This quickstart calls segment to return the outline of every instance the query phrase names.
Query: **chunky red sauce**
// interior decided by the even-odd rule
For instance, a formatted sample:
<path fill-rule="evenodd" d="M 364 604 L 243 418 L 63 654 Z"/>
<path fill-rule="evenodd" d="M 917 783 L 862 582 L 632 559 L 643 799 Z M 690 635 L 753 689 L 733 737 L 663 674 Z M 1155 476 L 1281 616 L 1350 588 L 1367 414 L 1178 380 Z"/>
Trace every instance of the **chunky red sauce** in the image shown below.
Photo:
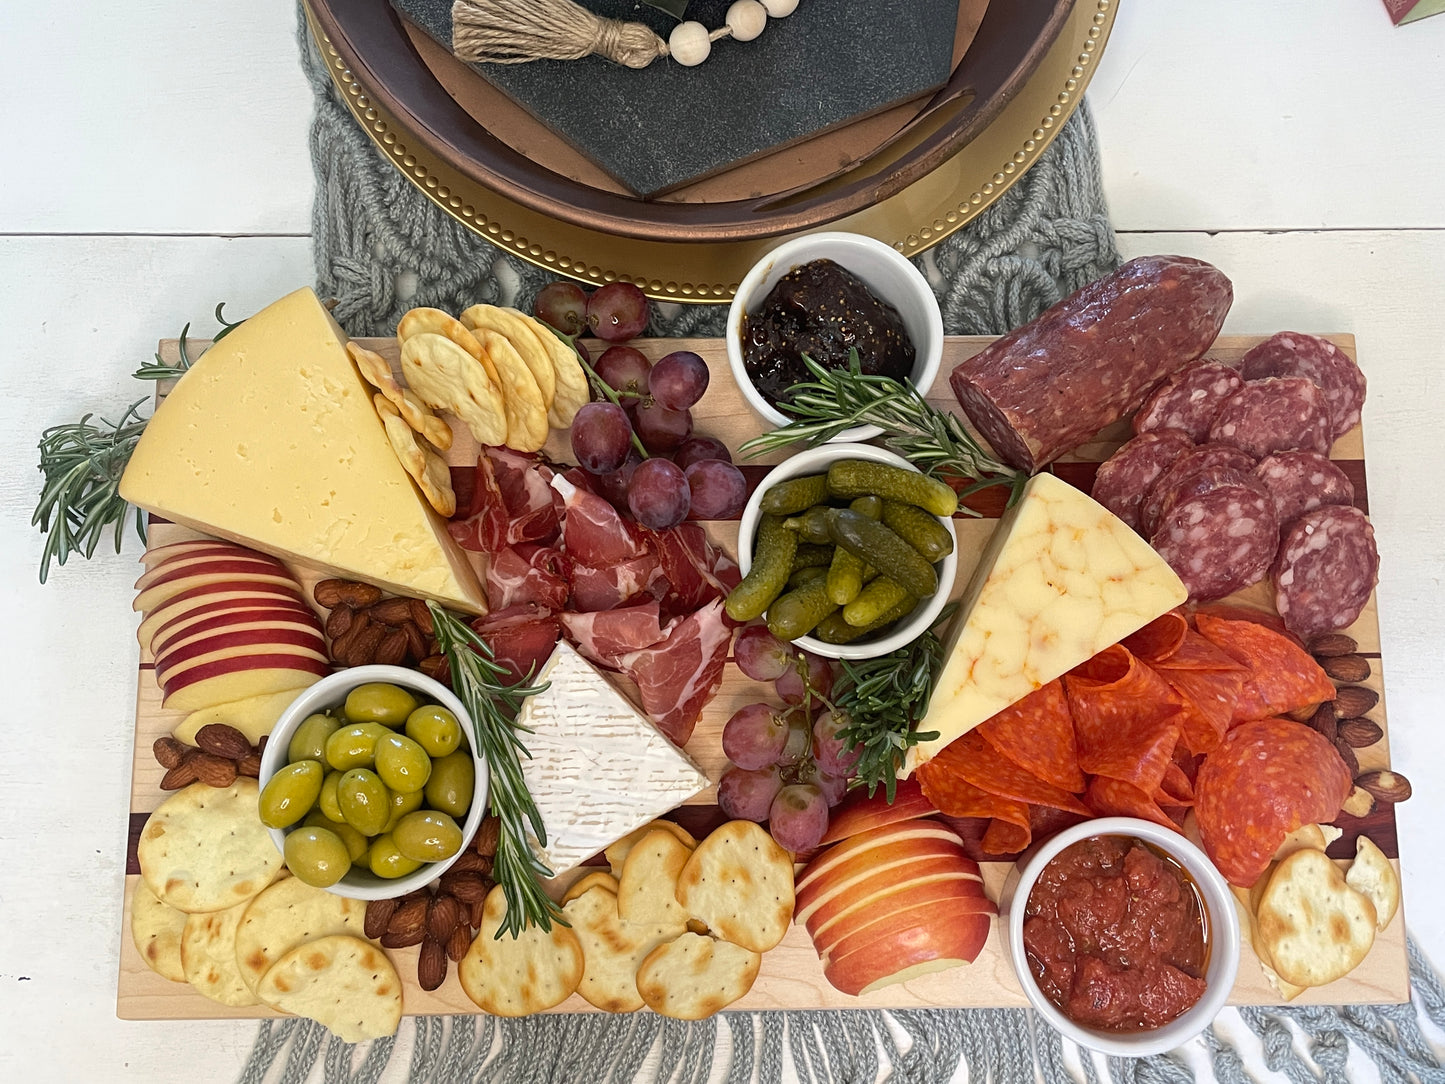
<path fill-rule="evenodd" d="M 1029 894 L 1022 934 L 1030 968 L 1043 994 L 1075 1023 L 1099 1030 L 1128 1032 L 1152 1029 L 1178 1017 L 1197 1002 L 1205 990 L 1204 973 L 1208 957 L 1205 921 L 1195 889 L 1183 870 L 1138 840 L 1121 836 L 1096 836 L 1071 845 L 1047 864 Z"/>

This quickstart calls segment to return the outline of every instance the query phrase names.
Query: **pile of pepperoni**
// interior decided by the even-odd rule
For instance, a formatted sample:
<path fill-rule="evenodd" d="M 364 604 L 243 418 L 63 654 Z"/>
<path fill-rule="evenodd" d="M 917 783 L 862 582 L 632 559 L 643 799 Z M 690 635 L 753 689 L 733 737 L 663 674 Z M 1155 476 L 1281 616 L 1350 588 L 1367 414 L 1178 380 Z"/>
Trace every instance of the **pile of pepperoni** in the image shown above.
<path fill-rule="evenodd" d="M 1354 485 L 1328 455 L 1332 443 L 1359 423 L 1366 381 L 1355 362 L 1326 339 L 1283 331 L 1245 353 L 1238 368 L 1205 359 L 1180 369 L 1153 392 L 1134 416 L 1134 437 L 1099 468 L 1092 496 L 1144 536 L 1177 573 L 1195 601 L 1221 598 L 1270 576 L 1274 583 L 1276 609 L 1291 631 L 1305 638 L 1350 626 L 1364 608 L 1376 582 L 1379 559 L 1370 522 L 1354 505 Z"/>
<path fill-rule="evenodd" d="M 981 845 L 985 854 L 1015 854 L 1030 845 L 1035 826 L 1065 817 L 1133 816 L 1178 830 L 1191 806 L 1195 809 L 1205 850 L 1231 884 L 1252 885 L 1286 835 L 1302 824 L 1333 820 L 1351 787 L 1350 775 L 1334 746 L 1310 727 L 1280 716 L 1334 698 L 1333 682 L 1291 635 L 1238 612 L 1185 614 L 1174 610 L 960 737 L 916 771 L 918 783 L 927 799 L 947 816 L 988 819 Z"/>

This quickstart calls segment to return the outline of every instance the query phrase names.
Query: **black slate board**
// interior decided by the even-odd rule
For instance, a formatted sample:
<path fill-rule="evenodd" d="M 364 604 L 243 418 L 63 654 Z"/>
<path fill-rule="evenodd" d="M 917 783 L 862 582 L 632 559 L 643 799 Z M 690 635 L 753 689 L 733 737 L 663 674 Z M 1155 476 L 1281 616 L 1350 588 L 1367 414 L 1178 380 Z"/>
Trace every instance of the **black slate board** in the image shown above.
<path fill-rule="evenodd" d="M 920 96 L 940 86 L 949 77 L 958 12 L 958 0 L 804 0 L 791 17 L 770 21 L 764 33 L 752 42 L 718 41 L 705 64 L 688 69 L 664 58 L 641 70 L 627 69 L 594 56 L 571 62 L 543 61 L 514 65 L 473 65 L 474 69 L 627 187 L 641 196 L 656 195 L 826 130 Z M 398 12 L 450 49 L 452 0 L 391 0 Z M 677 21 L 635 0 L 589 0 L 586 6 L 602 15 L 645 22 L 665 39 Z M 711 29 L 722 25 L 730 0 L 692 0 L 687 14 Z"/>

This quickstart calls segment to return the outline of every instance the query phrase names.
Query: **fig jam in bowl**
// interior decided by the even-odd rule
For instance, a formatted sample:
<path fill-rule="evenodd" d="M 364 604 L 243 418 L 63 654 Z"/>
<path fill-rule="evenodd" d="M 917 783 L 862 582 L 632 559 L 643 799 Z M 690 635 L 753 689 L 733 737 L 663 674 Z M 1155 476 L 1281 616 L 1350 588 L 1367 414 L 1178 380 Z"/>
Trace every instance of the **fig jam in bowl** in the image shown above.
<path fill-rule="evenodd" d="M 1023 855 L 1005 887 L 1000 905 L 1010 959 L 1029 1002 L 1052 1027 L 1084 1047 L 1114 1056 L 1146 1056 L 1170 1050 L 1202 1033 L 1224 1006 L 1233 986 L 1239 962 L 1239 921 L 1230 888 L 1205 855 L 1178 833 L 1150 821 L 1117 817 L 1083 822 L 1052 837 Z"/>
<path fill-rule="evenodd" d="M 846 366 L 849 347 L 857 347 L 862 370 L 907 380 L 926 395 L 941 367 L 943 331 L 938 301 L 923 274 L 894 247 L 865 235 L 828 231 L 794 238 L 775 248 L 754 265 L 740 283 L 730 307 L 725 334 L 728 360 L 734 379 L 751 407 L 776 427 L 791 420 L 778 405 L 784 391 L 795 382 L 813 379 L 797 356 L 803 351 L 828 368 Z M 877 426 L 850 427 L 833 440 L 854 443 L 880 435 Z"/>

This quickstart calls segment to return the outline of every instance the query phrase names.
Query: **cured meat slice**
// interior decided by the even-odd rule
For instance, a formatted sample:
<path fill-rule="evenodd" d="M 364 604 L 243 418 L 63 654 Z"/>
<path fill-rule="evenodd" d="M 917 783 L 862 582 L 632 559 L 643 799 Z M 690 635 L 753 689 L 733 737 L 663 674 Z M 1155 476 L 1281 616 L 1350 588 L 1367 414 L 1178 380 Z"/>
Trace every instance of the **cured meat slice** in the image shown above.
<path fill-rule="evenodd" d="M 577 564 L 572 565 L 569 574 L 571 589 L 571 608 L 579 612 L 591 612 L 616 608 L 650 593 L 661 577 L 660 568 L 657 557 L 651 553 L 600 568 Z"/>
<path fill-rule="evenodd" d="M 1255 473 L 1274 500 L 1277 519 L 1282 529 L 1286 529 L 1299 516 L 1316 508 L 1329 505 L 1351 505 L 1354 500 L 1354 486 L 1342 469 L 1327 457 L 1311 451 L 1292 451 L 1269 456 L 1256 465 Z"/>
<path fill-rule="evenodd" d="M 1199 633 L 1248 668 L 1246 679 L 1237 699 L 1231 725 L 1287 713 L 1335 698 L 1335 686 L 1317 662 L 1291 637 L 1250 620 L 1231 620 L 1200 612 L 1194 616 Z"/>
<path fill-rule="evenodd" d="M 1248 383 L 1223 404 L 1209 431 L 1209 440 L 1232 444 L 1259 458 L 1278 451 L 1307 450 L 1327 454 L 1333 441 L 1330 408 L 1324 393 L 1315 383 L 1305 377 L 1272 377 Z"/>
<path fill-rule="evenodd" d="M 1182 431 L 1195 443 L 1204 441 L 1216 416 L 1224 402 L 1243 386 L 1244 380 L 1236 370 L 1220 363 L 1201 361 L 1186 367 L 1167 379 L 1147 398 L 1134 417 L 1133 430 L 1136 434 L 1169 429 Z"/>
<path fill-rule="evenodd" d="M 1000 855 L 1015 854 L 1022 851 L 1030 844 L 1032 837 L 1030 829 L 996 817 L 990 823 L 982 838 L 981 849 L 985 854 Z"/>
<path fill-rule="evenodd" d="M 452 476 L 457 498 L 457 512 L 448 523 L 448 533 L 462 548 L 481 552 L 494 553 L 506 547 L 509 522 L 507 508 L 495 476 L 492 462 L 483 450 L 473 471 L 453 471 Z"/>
<path fill-rule="evenodd" d="M 1182 807 L 1192 806 L 1195 799 L 1193 782 L 1176 761 L 1172 760 L 1166 768 L 1164 777 L 1155 795 L 1156 800 L 1162 805 L 1172 805 Z"/>
<path fill-rule="evenodd" d="M 1007 824 L 1015 828 L 1015 832 L 995 836 L 994 846 L 1010 848 L 990 850 L 987 844 L 983 849 L 989 853 L 1009 853 L 1027 846 L 1031 837 L 1031 820 L 1029 807 L 1023 802 L 990 793 L 971 784 L 954 770 L 942 764 L 935 758 L 918 767 L 917 776 L 924 795 L 941 813 L 952 817 L 975 818 L 991 818 L 990 830 L 994 825 Z M 1016 843 L 1021 836 L 1022 844 Z"/>
<path fill-rule="evenodd" d="M 669 585 L 663 603 L 669 614 L 690 612 L 717 598 L 724 598 L 742 579 L 737 567 L 724 553 L 709 543 L 702 528 L 695 523 L 684 523 L 664 531 L 648 532 L 648 536 L 657 555 L 662 573 Z"/>
<path fill-rule="evenodd" d="M 1279 532 L 1271 498 L 1243 485 L 1227 485 L 1177 503 L 1163 516 L 1149 543 L 1181 578 L 1193 599 L 1217 599 L 1263 579 L 1274 557 Z"/>
<path fill-rule="evenodd" d="M 1366 378 L 1356 363 L 1343 351 L 1327 340 L 1311 335 L 1295 332 L 1281 332 L 1248 351 L 1241 361 L 1242 374 L 1247 381 L 1271 377 L 1306 377 L 1321 388 L 1328 402 L 1331 419 L 1332 439 L 1337 439 L 1359 423 L 1366 392 Z"/>
<path fill-rule="evenodd" d="M 681 746 L 686 743 L 701 714 L 702 708 L 720 686 L 724 667 L 731 644 L 733 628 L 724 615 L 722 600 L 715 600 L 675 624 L 659 644 L 617 657 L 617 666 L 637 684 L 643 709 L 668 739 Z"/>
<path fill-rule="evenodd" d="M 1124 816 L 1148 820 L 1178 832 L 1180 827 L 1164 813 L 1156 799 L 1132 783 L 1104 776 L 1096 776 L 1090 782 L 1084 801 L 1094 815 L 1099 817 Z"/>
<path fill-rule="evenodd" d="M 1157 382 L 1204 353 L 1217 336 L 1232 300 L 1232 287 L 1221 271 L 1202 261 L 1176 256 L 1138 257 L 1058 303 L 1030 323 L 1001 338 L 954 369 L 949 382 L 964 411 L 1005 463 L 1030 473 L 1093 437 L 1099 430 L 1135 410 Z"/>
<path fill-rule="evenodd" d="M 1085 782 L 1079 763 L 1073 722 L 1061 681 L 1054 680 L 982 723 L 974 732 L 1005 757 L 1062 791 L 1070 793 L 1082 793 Z"/>
<path fill-rule="evenodd" d="M 1183 645 L 1190 631 L 1187 618 L 1177 609 L 1160 616 L 1120 642 L 1130 653 L 1152 665 L 1172 657 Z"/>
<path fill-rule="evenodd" d="M 1284 533 L 1272 575 L 1275 586 L 1275 605 L 1287 628 L 1303 639 L 1348 627 L 1360 616 L 1378 579 L 1379 557 L 1371 522 L 1355 507 L 1327 506 L 1307 512 L 1296 519 Z"/>
<path fill-rule="evenodd" d="M 1141 434 L 1122 446 L 1098 468 L 1090 495 L 1135 531 L 1141 530 L 1140 510 L 1146 496 L 1170 466 L 1193 447 L 1189 438 L 1178 429 L 1165 429 Z"/>
<path fill-rule="evenodd" d="M 1030 804 L 1043 805 L 1085 814 L 1089 811 L 1070 793 L 1043 780 L 1031 771 L 1000 753 L 976 729 L 965 734 L 944 748 L 933 761 L 943 761 L 942 768 L 949 770 L 980 789 L 996 795 Z"/>
<path fill-rule="evenodd" d="M 1139 517 L 1141 532 L 1146 538 L 1157 529 L 1163 505 L 1169 503 L 1177 486 L 1199 472 L 1215 468 L 1231 468 L 1244 473 L 1252 472 L 1256 461 L 1254 457 L 1230 444 L 1210 443 L 1196 447 L 1177 458 L 1159 477 L 1141 503 Z"/>
<path fill-rule="evenodd" d="M 1158 787 L 1178 739 L 1178 720 L 1182 706 L 1178 697 L 1155 671 L 1142 663 L 1117 643 L 1066 675 L 1063 680 L 1078 739 L 1080 768 L 1086 773 L 1107 776 L 1129 782 L 1148 794 Z"/>
<path fill-rule="evenodd" d="M 1197 777 L 1195 808 L 1205 852 L 1231 884 L 1248 889 L 1263 873 L 1287 835 L 1305 823 L 1328 823 L 1335 819 L 1352 786 L 1350 774 L 1333 745 L 1311 727 L 1282 718 L 1269 718 L 1244 723 L 1230 733 L 1221 747 L 1205 759 Z"/>
<path fill-rule="evenodd" d="M 555 616 L 536 604 L 522 604 L 498 610 L 473 622 L 472 627 L 491 649 L 496 662 L 506 670 L 512 683 L 517 683 L 537 672 L 553 652 L 560 634 L 560 624 Z"/>
<path fill-rule="evenodd" d="M 602 666 L 615 669 L 621 656 L 652 646 L 663 638 L 658 601 L 654 599 L 640 605 L 590 613 L 563 613 L 558 615 L 564 634 L 583 656 Z"/>
<path fill-rule="evenodd" d="M 490 463 L 508 515 L 507 542 L 512 545 L 521 542 L 549 542 L 554 540 L 559 530 L 563 504 L 560 494 L 550 486 L 554 472 L 547 464 L 534 456 L 523 454 L 504 447 L 491 446 L 485 449 L 485 456 Z"/>
<path fill-rule="evenodd" d="M 560 550 L 528 544 L 507 547 L 494 554 L 486 570 L 485 587 L 489 602 L 496 608 L 506 608 L 522 603 L 536 603 L 551 611 L 561 610 L 566 603 L 569 592 L 565 560 Z"/>
<path fill-rule="evenodd" d="M 1183 708 L 1179 720 L 1180 742 L 1191 754 L 1204 753 L 1216 748 L 1227 730 L 1241 689 L 1248 676 L 1247 668 L 1188 627 L 1186 619 L 1176 610 L 1158 619 L 1124 640 L 1123 645 L 1158 673 L 1180 699 Z"/>
<path fill-rule="evenodd" d="M 1253 473 L 1225 466 L 1216 466 L 1203 469 L 1182 477 L 1172 484 L 1161 505 L 1155 528 L 1167 518 L 1169 513 L 1178 503 L 1198 497 L 1225 486 L 1236 486 L 1251 490 L 1272 501 L 1265 486 Z"/>
<path fill-rule="evenodd" d="M 559 475 L 552 478 L 551 485 L 562 495 L 565 511 L 562 534 L 562 548 L 576 564 L 594 569 L 606 569 L 614 565 L 641 557 L 648 553 L 647 547 L 624 522 L 615 508 L 600 496 L 578 487 Z"/>

